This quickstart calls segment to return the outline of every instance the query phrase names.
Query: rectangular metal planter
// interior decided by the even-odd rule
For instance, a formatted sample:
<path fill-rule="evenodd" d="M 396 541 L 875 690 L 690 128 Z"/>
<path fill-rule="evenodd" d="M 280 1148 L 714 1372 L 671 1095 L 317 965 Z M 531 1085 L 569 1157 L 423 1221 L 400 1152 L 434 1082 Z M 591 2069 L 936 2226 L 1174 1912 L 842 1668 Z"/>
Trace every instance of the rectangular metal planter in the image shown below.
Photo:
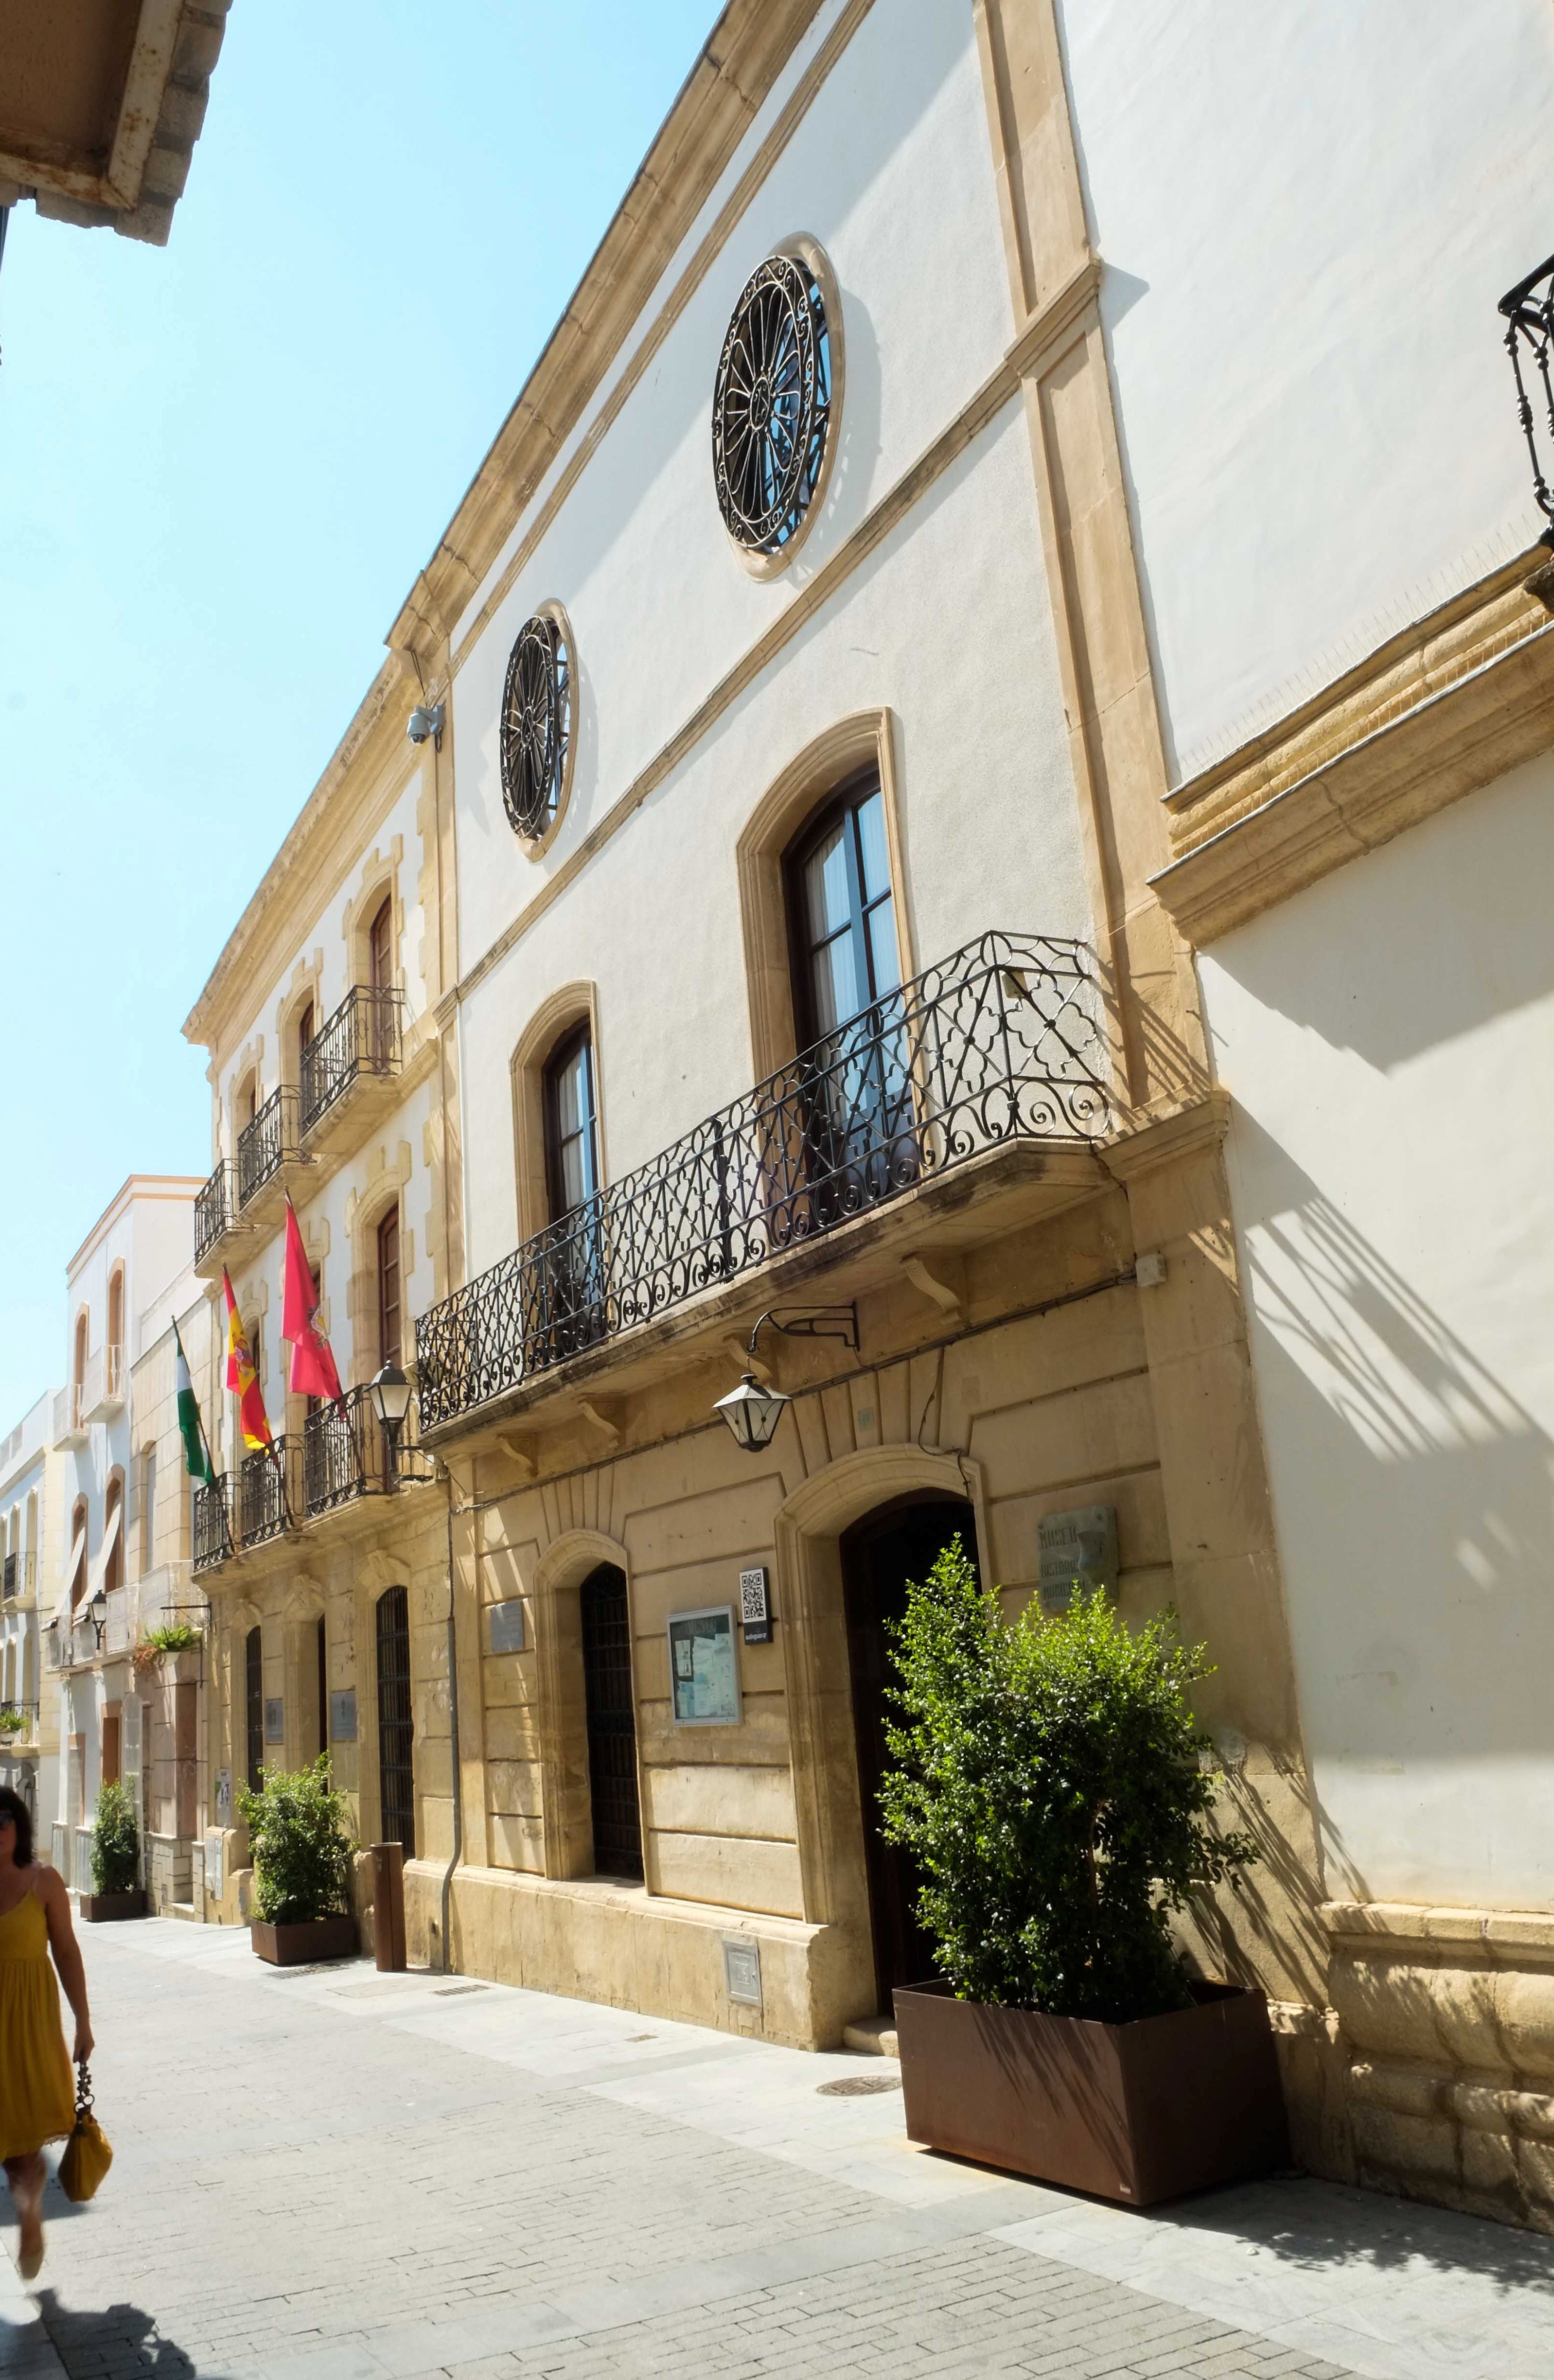
<path fill-rule="evenodd" d="M 1273 2169 L 1289 2160 L 1288 2138 L 1281 2082 L 1264 1994 L 1230 1985 L 1196 1985 L 1195 2007 L 1119 2025 L 956 2000 L 946 1983 L 937 1982 L 894 1991 L 907 2135 L 914 2142 L 975 2161 L 1131 2205 L 1143 2205 Z"/>
<path fill-rule="evenodd" d="M 249 1925 L 252 1948 L 259 1958 L 275 1965 L 293 1965 L 356 1957 L 360 1949 L 356 1918 L 343 1916 L 298 1923 L 275 1925 L 255 1920 Z"/>
<path fill-rule="evenodd" d="M 111 1893 L 79 1894 L 79 1910 L 81 1920 L 88 1923 L 118 1921 L 144 1917 L 147 1912 L 147 1897 L 143 1888 Z"/>

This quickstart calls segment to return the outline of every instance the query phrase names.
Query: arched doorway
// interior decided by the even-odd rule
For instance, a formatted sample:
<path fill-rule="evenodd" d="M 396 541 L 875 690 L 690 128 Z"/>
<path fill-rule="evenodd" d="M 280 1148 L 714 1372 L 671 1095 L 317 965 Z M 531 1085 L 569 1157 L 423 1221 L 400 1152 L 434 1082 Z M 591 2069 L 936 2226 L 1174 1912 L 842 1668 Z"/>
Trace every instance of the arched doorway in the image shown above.
<path fill-rule="evenodd" d="M 413 1859 L 416 1852 L 413 1755 L 413 1709 L 411 1691 L 407 1591 L 402 1584 L 388 1587 L 377 1601 L 376 1632 L 381 1841 L 400 1841 L 407 1860 Z"/>
<path fill-rule="evenodd" d="M 643 1876 L 628 1601 L 625 1574 L 615 1564 L 597 1566 L 580 1584 L 579 1604 L 595 1872 L 640 1881 Z"/>
<path fill-rule="evenodd" d="M 959 1536 L 974 1561 L 977 1556 L 976 1520 L 969 1501 L 942 1494 L 894 1500 L 846 1530 L 841 1541 L 844 1601 L 870 1920 L 880 2009 L 889 2011 L 893 1987 L 929 1979 L 935 1973 L 929 1941 L 913 1912 L 919 1880 L 915 1864 L 904 1850 L 886 1842 L 880 1829 L 880 1780 L 890 1763 L 883 1730 L 892 1712 L 884 1696 L 895 1678 L 888 1649 L 887 1626 L 904 1613 L 907 1583 L 924 1578 L 941 1551 Z"/>

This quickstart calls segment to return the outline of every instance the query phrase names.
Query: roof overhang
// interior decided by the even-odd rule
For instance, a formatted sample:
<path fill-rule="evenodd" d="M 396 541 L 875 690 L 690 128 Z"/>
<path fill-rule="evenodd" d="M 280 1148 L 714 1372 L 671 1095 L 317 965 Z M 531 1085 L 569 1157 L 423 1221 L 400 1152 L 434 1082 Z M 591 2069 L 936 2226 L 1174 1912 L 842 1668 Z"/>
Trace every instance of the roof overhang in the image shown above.
<path fill-rule="evenodd" d="M 164 245 L 205 113 L 210 76 L 220 50 L 230 0 L 48 0 L 48 5 L 0 6 L 0 207 L 30 197 L 42 215 L 90 226 L 105 225 L 142 241 Z"/>

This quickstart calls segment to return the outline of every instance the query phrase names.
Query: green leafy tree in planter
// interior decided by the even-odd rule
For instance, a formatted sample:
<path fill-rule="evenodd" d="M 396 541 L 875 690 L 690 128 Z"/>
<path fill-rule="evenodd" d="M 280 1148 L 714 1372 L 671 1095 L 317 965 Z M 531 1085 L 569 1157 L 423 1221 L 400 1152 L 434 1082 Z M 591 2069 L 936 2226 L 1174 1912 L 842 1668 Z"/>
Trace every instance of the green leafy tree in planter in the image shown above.
<path fill-rule="evenodd" d="M 267 1769 L 260 1791 L 243 1788 L 238 1794 L 238 1812 L 249 1830 L 255 1874 L 255 1914 L 264 1923 L 292 1925 L 351 1912 L 354 1844 L 342 1795 L 331 1789 L 329 1758 L 322 1754 L 310 1767 L 293 1773 Z"/>
<path fill-rule="evenodd" d="M 913 1853 L 924 1878 L 917 1913 L 936 1942 L 936 1960 L 960 1998 L 1120 2022 L 1189 2005 L 1188 1976 L 1170 1940 L 1170 1918 L 1197 1888 L 1220 1880 L 1258 1856 L 1251 1837 L 1210 1828 L 1214 1787 L 1198 1756 L 1208 1742 L 1193 1721 L 1189 1689 L 1210 1670 L 1203 1647 L 1183 1648 L 1170 1613 L 1130 1633 L 1100 1593 L 1077 1592 L 1066 1616 L 1044 1620 L 1034 1603 L 1011 1626 L 957 1542 L 910 1592 L 892 1647 L 902 1722 L 885 1729 L 895 1767 L 881 1783 L 885 1835 Z"/>
<path fill-rule="evenodd" d="M 138 1888 L 138 1829 L 133 1801 L 123 1785 L 111 1782 L 100 1788 L 91 1835 L 91 1860 L 94 1891 L 98 1896 L 133 1891 Z"/>

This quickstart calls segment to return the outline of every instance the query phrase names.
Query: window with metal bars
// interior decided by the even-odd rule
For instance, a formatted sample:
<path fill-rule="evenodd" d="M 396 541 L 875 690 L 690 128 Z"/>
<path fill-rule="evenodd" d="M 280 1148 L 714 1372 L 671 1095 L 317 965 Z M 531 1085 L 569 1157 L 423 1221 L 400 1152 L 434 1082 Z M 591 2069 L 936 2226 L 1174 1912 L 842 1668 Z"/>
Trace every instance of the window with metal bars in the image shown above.
<path fill-rule="evenodd" d="M 628 1604 L 625 1578 L 619 1569 L 607 1563 L 589 1574 L 579 1590 L 595 1872 L 640 1880 L 643 1876 Z"/>
<path fill-rule="evenodd" d="M 415 1818 L 413 1754 L 413 1711 L 411 1693 L 407 1593 L 403 1585 L 388 1588 L 377 1601 L 376 1622 L 379 1758 L 382 1841 L 399 1840 L 407 1859 L 415 1857 Z"/>

